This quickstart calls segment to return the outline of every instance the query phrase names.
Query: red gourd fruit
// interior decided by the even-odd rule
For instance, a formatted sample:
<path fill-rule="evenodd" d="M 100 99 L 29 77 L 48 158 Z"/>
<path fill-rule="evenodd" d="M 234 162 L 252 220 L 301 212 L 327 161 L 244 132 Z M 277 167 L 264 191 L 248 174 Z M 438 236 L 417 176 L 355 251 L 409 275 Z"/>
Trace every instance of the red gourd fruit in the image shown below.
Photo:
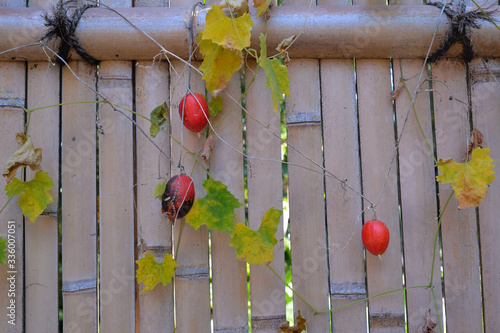
<path fill-rule="evenodd" d="M 164 213 L 172 220 L 184 217 L 189 212 L 193 205 L 195 196 L 195 191 L 193 182 L 191 178 L 184 174 L 180 174 L 173 177 L 167 182 L 165 191 L 162 196 L 162 212 Z"/>
<path fill-rule="evenodd" d="M 201 131 L 206 126 L 208 122 L 209 112 L 207 103 L 204 97 L 197 93 L 192 94 L 188 94 L 187 96 L 183 97 L 179 105 L 179 113 L 185 127 L 191 131 L 197 133 Z M 185 107 L 183 106 L 185 101 Z M 184 111 L 184 117 L 182 116 Z"/>
<path fill-rule="evenodd" d="M 390 238 L 389 230 L 386 225 L 382 221 L 376 220 L 370 220 L 365 223 L 362 229 L 362 240 L 364 245 L 369 252 L 374 255 L 379 255 L 383 254 L 386 250 L 388 246 Z"/>

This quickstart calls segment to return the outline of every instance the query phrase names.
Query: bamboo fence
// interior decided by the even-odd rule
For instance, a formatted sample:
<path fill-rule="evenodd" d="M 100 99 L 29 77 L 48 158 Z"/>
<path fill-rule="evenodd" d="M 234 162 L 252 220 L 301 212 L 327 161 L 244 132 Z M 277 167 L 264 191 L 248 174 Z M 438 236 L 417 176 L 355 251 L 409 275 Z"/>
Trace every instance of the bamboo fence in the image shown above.
<path fill-rule="evenodd" d="M 285 38 L 302 32 L 289 53 L 290 96 L 283 101 L 283 113 L 275 112 L 265 76 L 254 60 L 249 60 L 241 74 L 235 74 L 223 93 L 223 109 L 199 135 L 183 129 L 177 110 L 188 85 L 196 92 L 206 91 L 201 76 L 185 66 L 191 38 L 188 26 L 195 0 L 100 0 L 128 18 L 130 22 L 104 8 L 88 9 L 76 30 L 84 48 L 101 63 L 92 67 L 73 53 L 67 67 L 56 64 L 39 45 L 1 52 L 38 41 L 45 31 L 41 15 L 58 1 L 0 0 L 0 89 L 10 95 L 0 95 L 0 161 L 5 161 L 16 149 L 15 134 L 24 130 L 28 119 L 19 104 L 29 109 L 51 106 L 31 113 L 29 132 L 36 147 L 44 149 L 42 167 L 54 181 L 53 202 L 32 224 L 13 199 L 0 214 L 0 237 L 15 231 L 15 269 L 0 265 L 0 332 L 155 332 L 275 332 L 283 322 L 304 316 L 309 333 L 338 332 L 422 332 L 428 312 L 446 332 L 497 332 L 500 325 L 500 277 L 498 208 L 500 204 L 499 179 L 494 180 L 479 207 L 459 210 L 450 185 L 436 184 L 437 160 L 450 158 L 463 162 L 473 128 L 480 130 L 494 160 L 500 158 L 500 31 L 487 22 L 470 32 L 476 56 L 468 65 L 460 58 L 461 46 L 455 45 L 442 60 L 424 66 L 425 55 L 435 50 L 451 25 L 438 9 L 414 0 L 401 0 L 394 4 L 378 0 L 320 0 L 313 2 L 286 0 L 274 8 L 268 26 L 268 50 Z M 249 265 L 237 257 L 227 234 L 201 227 L 197 230 L 179 221 L 172 225 L 160 211 L 160 203 L 152 197 L 156 183 L 179 173 L 178 160 L 193 179 L 197 198 L 206 195 L 202 183 L 209 177 L 222 181 L 243 206 L 235 210 L 236 220 L 256 230 L 268 208 L 285 209 L 275 236 L 278 240 L 270 267 Z M 167 254 L 175 254 L 177 263 L 174 282 L 140 294 L 144 287 L 135 280 L 136 261 L 152 253 L 158 262 Z M 392 242 L 381 260 L 365 251 L 360 236 L 363 223 L 376 217 L 389 227 Z M 152 140 L 141 133 L 149 129 L 149 112 L 165 101 L 171 107 L 168 127 Z M 213 134 L 214 148 L 207 167 L 198 156 L 209 134 Z M 11 302 L 9 276 L 15 275 L 15 322 L 8 315 Z M 258 48 L 258 34 L 266 29 L 264 19 L 257 19 L 252 34 L 252 47 Z M 204 28 L 205 6 L 193 18 L 193 35 Z M 161 50 L 140 29 L 181 58 L 157 56 Z M 191 63 L 199 68 L 201 55 L 196 51 Z M 105 98 L 121 108 L 94 102 Z M 280 279 L 288 280 L 296 294 L 292 294 Z M 498 3 L 490 0 L 482 5 L 498 9 Z M 8 201 L 4 191 L 0 192 L 0 206 Z"/>

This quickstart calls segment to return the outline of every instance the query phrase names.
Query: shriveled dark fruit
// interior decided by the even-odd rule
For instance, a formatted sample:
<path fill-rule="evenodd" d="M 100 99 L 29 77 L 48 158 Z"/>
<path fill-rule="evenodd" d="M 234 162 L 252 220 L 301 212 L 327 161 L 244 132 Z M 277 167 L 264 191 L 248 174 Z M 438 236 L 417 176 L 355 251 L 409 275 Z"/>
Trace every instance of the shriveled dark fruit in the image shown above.
<path fill-rule="evenodd" d="M 195 196 L 195 191 L 193 182 L 191 178 L 184 174 L 173 176 L 167 183 L 166 188 L 162 196 L 162 212 L 164 213 L 172 220 L 178 219 L 184 217 L 189 212 L 193 205 Z"/>
<path fill-rule="evenodd" d="M 386 250 L 388 246 L 390 238 L 390 234 L 388 229 L 386 225 L 382 221 L 376 220 L 370 220 L 365 223 L 362 229 L 362 240 L 364 245 L 369 252 L 374 255 L 379 255 L 383 254 Z"/>
<path fill-rule="evenodd" d="M 179 113 L 185 127 L 191 131 L 197 133 L 204 129 L 208 123 L 209 111 L 207 103 L 204 97 L 197 93 L 192 94 L 188 94 L 187 96 L 183 97 L 179 105 Z M 183 106 L 185 101 L 185 107 Z M 184 117 L 182 116 L 184 111 Z"/>

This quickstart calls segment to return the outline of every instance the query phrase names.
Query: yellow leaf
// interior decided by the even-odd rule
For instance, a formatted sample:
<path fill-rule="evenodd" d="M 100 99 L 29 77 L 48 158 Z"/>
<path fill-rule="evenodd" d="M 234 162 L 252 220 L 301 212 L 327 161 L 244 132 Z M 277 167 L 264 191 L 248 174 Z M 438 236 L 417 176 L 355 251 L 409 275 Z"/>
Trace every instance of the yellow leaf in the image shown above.
<path fill-rule="evenodd" d="M 38 171 L 33 179 L 25 182 L 18 179 L 14 178 L 11 184 L 7 185 L 5 189 L 9 198 L 17 195 L 20 196 L 18 202 L 24 215 L 27 215 L 32 223 L 34 223 L 36 218 L 43 212 L 49 203 L 53 203 L 53 198 L 50 192 L 53 185 L 52 179 L 49 177 L 47 172 Z"/>
<path fill-rule="evenodd" d="M 260 265 L 269 263 L 273 261 L 273 257 L 274 245 L 278 242 L 275 236 L 282 212 L 282 211 L 272 208 L 267 211 L 262 220 L 261 225 L 258 231 L 253 230 L 241 223 L 237 223 L 229 245 L 232 246 L 236 246 L 236 250 L 237 258 L 245 258 L 248 263 L 254 265 Z"/>
<path fill-rule="evenodd" d="M 210 40 L 214 43 L 219 45 L 226 49 L 241 51 L 245 48 L 250 46 L 251 29 L 254 24 L 249 14 L 245 14 L 241 17 L 233 18 L 225 16 L 220 6 L 213 5 L 211 10 L 207 13 L 205 21 L 205 29 L 203 32 L 203 40 Z"/>
<path fill-rule="evenodd" d="M 5 164 L 3 172 L 3 176 L 7 177 L 7 183 L 9 184 L 13 178 L 14 178 L 18 168 L 24 166 L 29 166 L 34 171 L 39 170 L 42 159 L 42 149 L 40 148 L 35 149 L 32 142 L 30 138 L 28 138 L 22 133 L 16 133 L 16 141 L 18 144 L 19 149 L 12 155 L 9 158 Z"/>
<path fill-rule="evenodd" d="M 203 55 L 204 59 L 199 69 L 204 73 L 202 77 L 206 82 L 206 88 L 213 93 L 214 91 L 222 89 L 226 86 L 231 79 L 233 73 L 239 70 L 243 63 L 241 52 L 232 50 L 226 49 L 219 45 L 214 43 L 210 40 L 203 39 L 204 34 L 201 31 L 199 38 L 198 38 L 200 51 Z"/>
<path fill-rule="evenodd" d="M 455 197 L 459 203 L 459 210 L 471 206 L 477 207 L 487 193 L 488 185 L 495 179 L 493 167 L 494 167 L 493 160 L 489 155 L 490 148 L 477 148 L 472 151 L 471 161 L 464 163 L 457 163 L 451 159 L 447 160 L 440 159 L 437 165 L 441 174 L 436 177 L 437 181 L 450 184 L 455 192 Z"/>
<path fill-rule="evenodd" d="M 171 280 L 175 275 L 175 268 L 177 265 L 171 254 L 166 254 L 162 263 L 157 263 L 153 254 L 147 253 L 144 258 L 136 261 L 138 268 L 136 272 L 137 283 L 140 283 L 144 281 L 145 288 L 139 293 L 141 294 L 148 291 L 153 289 L 157 284 L 161 282 L 165 286 L 172 281 Z"/>
<path fill-rule="evenodd" d="M 262 33 L 259 38 L 260 38 L 261 51 L 258 60 L 259 65 L 264 69 L 266 80 L 266 85 L 270 90 L 272 94 L 273 106 L 276 113 L 280 102 L 280 101 L 285 96 L 289 96 L 289 80 L 287 67 L 284 65 L 277 58 L 269 59 L 267 57 L 266 36 Z"/>

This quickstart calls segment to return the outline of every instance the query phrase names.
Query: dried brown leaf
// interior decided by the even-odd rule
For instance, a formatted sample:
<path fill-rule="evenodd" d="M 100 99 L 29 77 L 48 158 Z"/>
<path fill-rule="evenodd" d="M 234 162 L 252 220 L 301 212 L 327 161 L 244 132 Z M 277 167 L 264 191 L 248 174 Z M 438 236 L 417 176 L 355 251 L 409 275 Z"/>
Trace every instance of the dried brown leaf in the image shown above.
<path fill-rule="evenodd" d="M 417 333 L 435 333 L 434 329 L 437 325 L 436 321 L 431 314 L 431 310 L 429 309 L 426 313 L 425 318 L 424 316 L 423 324 L 417 329 Z"/>
<path fill-rule="evenodd" d="M 299 310 L 297 317 L 296 318 L 296 325 L 295 325 L 291 327 L 289 326 L 289 322 L 287 321 L 280 324 L 278 332 L 283 333 L 296 333 L 307 332 L 307 329 L 305 323 L 306 323 L 306 319 L 304 319 L 301 315 Z"/>
<path fill-rule="evenodd" d="M 28 138 L 22 133 L 16 133 L 16 141 L 18 144 L 18 149 L 15 153 L 11 155 L 5 164 L 2 176 L 7 177 L 7 183 L 10 184 L 16 173 L 18 169 L 23 166 L 28 166 L 34 171 L 39 170 L 42 159 L 42 148 L 37 148 L 35 149 L 32 142 L 30 138 Z"/>
<path fill-rule="evenodd" d="M 483 149 L 485 145 L 484 141 L 484 137 L 482 133 L 478 130 L 477 129 L 473 129 L 469 141 L 468 149 L 465 160 L 468 161 L 474 149 L 479 147 Z"/>
<path fill-rule="evenodd" d="M 401 81 L 398 86 L 395 90 L 391 92 L 391 101 L 393 101 L 397 99 L 404 88 L 404 85 Z"/>
<path fill-rule="evenodd" d="M 205 142 L 201 155 L 204 162 L 207 168 L 211 167 L 210 166 L 210 156 L 213 151 L 215 147 L 215 140 L 212 134 Z"/>

